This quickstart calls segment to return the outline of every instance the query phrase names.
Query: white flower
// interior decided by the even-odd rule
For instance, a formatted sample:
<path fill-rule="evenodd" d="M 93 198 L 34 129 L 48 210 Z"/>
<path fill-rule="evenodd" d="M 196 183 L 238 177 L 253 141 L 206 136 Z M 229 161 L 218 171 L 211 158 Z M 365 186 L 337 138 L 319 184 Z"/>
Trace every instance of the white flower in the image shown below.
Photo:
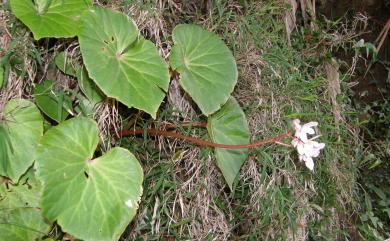
<path fill-rule="evenodd" d="M 318 124 L 318 122 L 310 122 L 303 125 L 300 125 L 300 121 L 299 119 L 295 119 L 292 121 L 295 131 L 295 136 L 304 142 L 308 141 L 307 134 L 311 134 L 311 135 L 315 134 L 315 131 L 313 127 L 317 126 Z"/>
<path fill-rule="evenodd" d="M 324 148 L 325 144 L 313 140 L 319 137 L 319 136 L 314 137 L 309 140 L 307 136 L 308 134 L 312 135 L 316 133 L 313 127 L 317 126 L 319 122 L 310 122 L 303 125 L 300 124 L 300 120 L 296 119 L 292 121 L 295 131 L 295 137 L 291 143 L 297 150 L 299 155 L 299 160 L 304 161 L 307 168 L 313 171 L 314 165 L 313 157 L 318 157 L 320 153 L 320 150 Z"/>

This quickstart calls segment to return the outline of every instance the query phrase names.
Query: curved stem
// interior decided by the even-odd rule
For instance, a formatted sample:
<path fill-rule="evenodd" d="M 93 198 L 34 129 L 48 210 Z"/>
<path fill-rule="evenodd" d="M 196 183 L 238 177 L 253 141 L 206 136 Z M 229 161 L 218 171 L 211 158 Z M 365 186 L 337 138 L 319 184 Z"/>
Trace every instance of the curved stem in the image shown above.
<path fill-rule="evenodd" d="M 124 130 L 120 133 L 121 137 L 133 135 L 147 134 L 153 136 L 163 136 L 169 138 L 181 139 L 192 143 L 201 146 L 221 148 L 230 149 L 235 149 L 252 148 L 261 146 L 266 144 L 273 143 L 277 142 L 287 137 L 291 137 L 291 131 L 286 133 L 269 139 L 263 140 L 248 144 L 241 144 L 235 145 L 223 144 L 215 143 L 197 138 L 189 136 L 183 135 L 179 133 L 171 131 L 160 130 L 152 128 L 146 130 L 142 129 Z"/>

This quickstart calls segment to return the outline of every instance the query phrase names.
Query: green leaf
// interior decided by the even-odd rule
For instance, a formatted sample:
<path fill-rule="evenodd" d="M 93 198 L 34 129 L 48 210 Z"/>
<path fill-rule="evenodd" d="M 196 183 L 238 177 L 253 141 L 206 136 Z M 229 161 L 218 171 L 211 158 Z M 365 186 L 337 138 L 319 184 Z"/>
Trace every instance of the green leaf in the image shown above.
<path fill-rule="evenodd" d="M 35 150 L 39 140 L 43 133 L 43 120 L 37 107 L 29 101 L 21 99 L 15 99 L 9 101 L 6 105 L 3 112 L 3 120 L 0 120 L 0 139 L 2 155 L 0 155 L 0 175 L 8 177 L 15 183 L 17 183 L 20 177 L 33 163 L 35 155 Z"/>
<path fill-rule="evenodd" d="M 66 119 L 68 115 L 68 113 L 65 108 L 65 106 L 70 106 L 70 103 L 64 104 L 63 100 L 61 104 L 60 97 L 61 93 L 53 90 L 53 85 L 51 81 L 46 80 L 40 84 L 37 84 L 34 90 L 34 94 L 36 103 L 39 108 L 49 117 L 59 123 Z"/>
<path fill-rule="evenodd" d="M 77 73 L 77 71 L 81 68 L 79 64 L 71 58 L 67 57 L 64 52 L 61 52 L 57 54 L 55 58 L 55 63 L 58 68 L 64 73 L 71 76 L 76 77 Z"/>
<path fill-rule="evenodd" d="M 208 118 L 208 131 L 212 141 L 216 143 L 237 145 L 240 144 L 248 144 L 249 142 L 250 134 L 245 115 L 236 100 L 232 96 L 223 107 L 217 112 Z M 215 153 L 218 166 L 222 172 L 225 179 L 231 190 L 233 190 L 233 183 L 239 172 L 242 165 L 246 160 L 248 156 L 248 149 L 231 149 L 215 148 Z"/>
<path fill-rule="evenodd" d="M 93 80 L 89 78 L 87 70 L 84 68 L 78 72 L 77 77 L 78 83 L 81 90 L 91 103 L 93 107 L 94 106 L 98 103 L 103 101 L 104 99 L 104 95 L 101 91 L 96 85 L 93 81 Z"/>
<path fill-rule="evenodd" d="M 92 107 L 93 107 L 104 99 L 104 95 L 101 91 L 96 85 L 93 80 L 89 78 L 88 73 L 85 67 L 81 67 L 75 60 L 71 58 L 67 58 L 64 53 L 65 52 L 60 52 L 55 59 L 56 66 L 64 73 L 73 77 L 77 77 L 78 83 L 81 90 L 91 103 Z"/>
<path fill-rule="evenodd" d="M 0 241 L 33 241 L 40 237 L 45 236 L 50 229 L 50 224 L 46 223 L 41 214 L 39 204 L 39 200 L 40 186 L 39 182 L 35 179 L 32 171 L 29 171 L 22 179 L 19 185 L 8 185 L 8 188 L 4 183 L 0 183 Z"/>
<path fill-rule="evenodd" d="M 149 113 L 154 118 L 168 88 L 169 80 L 169 76 L 167 64 L 159 55 L 156 48 L 152 42 L 142 39 L 137 39 L 138 31 L 134 22 L 125 15 L 108 9 L 96 8 L 90 11 L 83 19 L 82 28 L 79 37 L 80 47 L 86 68 L 89 75 L 106 95 L 117 99 L 129 107 L 135 107 Z"/>
<path fill-rule="evenodd" d="M 4 69 L 2 65 L 0 65 L 0 90 L 2 88 L 4 80 Z"/>
<path fill-rule="evenodd" d="M 136 213 L 141 194 L 143 177 L 142 168 L 136 159 L 128 150 L 117 147 L 112 149 L 100 157 L 93 158 L 98 142 L 97 124 L 91 119 L 83 117 L 77 117 L 63 122 L 47 131 L 40 142 L 37 152 L 36 164 L 39 178 L 43 184 L 42 201 L 42 214 L 51 221 L 57 221 L 64 231 L 80 239 L 88 241 L 104 241 L 117 240 Z"/>
<path fill-rule="evenodd" d="M 77 77 L 78 83 L 80 88 L 84 94 L 88 99 L 91 103 L 93 107 L 94 106 L 98 103 L 103 101 L 104 97 L 104 95 L 101 91 L 96 85 L 93 81 L 93 80 L 89 78 L 87 70 L 83 68 L 77 73 Z"/>
<path fill-rule="evenodd" d="M 45 13 L 48 9 L 52 1 L 53 0 L 34 0 L 35 6 L 38 13 Z"/>
<path fill-rule="evenodd" d="M 214 34 L 207 31 L 196 25 L 182 24 L 175 27 L 173 34 L 174 45 L 171 52 L 170 61 L 171 67 L 180 73 L 180 83 L 183 88 L 192 98 L 198 106 L 204 115 L 208 116 L 218 110 L 228 99 L 233 90 L 236 83 L 238 75 L 235 60 L 231 52 L 221 39 Z"/>
<path fill-rule="evenodd" d="M 2 175 L 6 175 L 6 171 L 10 162 L 10 156 L 12 152 L 12 146 L 8 131 L 3 125 L 0 125 L 0 162 L 1 168 L 0 170 L 3 170 L 4 174 Z M 1 181 L 1 176 L 0 179 Z"/>
<path fill-rule="evenodd" d="M 54 37 L 58 38 L 67 37 L 73 37 L 78 34 L 80 26 L 80 19 L 85 10 L 89 9 L 92 4 L 91 0 L 35 0 L 35 5 L 32 0 L 10 0 L 11 7 L 16 17 L 20 19 L 33 33 L 36 40 L 46 37 Z"/>
<path fill-rule="evenodd" d="M 94 106 L 91 102 L 90 100 L 80 94 L 81 95 L 77 95 L 77 101 L 78 105 L 73 109 L 77 112 L 76 113 L 83 115 L 81 116 L 89 117 L 93 117 L 94 111 Z"/>

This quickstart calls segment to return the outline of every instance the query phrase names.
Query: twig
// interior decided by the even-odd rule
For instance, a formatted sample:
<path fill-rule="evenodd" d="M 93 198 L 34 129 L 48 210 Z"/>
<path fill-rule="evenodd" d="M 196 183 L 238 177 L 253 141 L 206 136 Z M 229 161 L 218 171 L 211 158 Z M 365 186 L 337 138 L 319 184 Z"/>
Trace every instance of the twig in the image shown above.
<path fill-rule="evenodd" d="M 276 144 L 287 147 L 292 147 L 292 145 L 291 144 L 287 144 L 277 141 L 274 143 Z"/>
<path fill-rule="evenodd" d="M 390 18 L 389 18 L 386 23 L 382 30 L 375 41 L 375 42 L 377 45 L 377 53 L 379 52 L 389 32 L 390 28 Z"/>

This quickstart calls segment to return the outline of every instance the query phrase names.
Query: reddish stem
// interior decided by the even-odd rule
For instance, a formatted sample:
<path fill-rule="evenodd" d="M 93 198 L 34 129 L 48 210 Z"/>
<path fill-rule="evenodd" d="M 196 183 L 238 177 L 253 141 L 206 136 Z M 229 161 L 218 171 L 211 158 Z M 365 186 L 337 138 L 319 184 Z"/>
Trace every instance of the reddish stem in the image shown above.
<path fill-rule="evenodd" d="M 180 124 L 180 127 L 185 128 L 207 128 L 207 123 L 201 122 L 185 122 Z M 178 126 L 174 124 L 167 122 L 166 122 L 161 125 L 162 129 L 166 130 L 167 129 L 177 129 Z"/>
<path fill-rule="evenodd" d="M 248 144 L 241 144 L 235 145 L 223 144 L 215 143 L 197 138 L 189 136 L 183 135 L 179 133 L 171 131 L 160 130 L 152 128 L 146 130 L 142 129 L 123 130 L 120 134 L 121 137 L 133 135 L 147 134 L 153 136 L 163 136 L 169 138 L 181 139 L 192 143 L 200 146 L 215 147 L 217 148 L 234 149 L 253 148 L 267 144 L 277 142 L 287 137 L 291 137 L 291 131 L 287 133 L 268 139 Z M 195 126 L 198 127 L 203 127 L 208 126 L 202 123 L 197 123 L 200 124 Z M 177 126 L 171 125 L 167 128 L 171 129 Z M 191 126 L 195 127 L 193 123 Z"/>

